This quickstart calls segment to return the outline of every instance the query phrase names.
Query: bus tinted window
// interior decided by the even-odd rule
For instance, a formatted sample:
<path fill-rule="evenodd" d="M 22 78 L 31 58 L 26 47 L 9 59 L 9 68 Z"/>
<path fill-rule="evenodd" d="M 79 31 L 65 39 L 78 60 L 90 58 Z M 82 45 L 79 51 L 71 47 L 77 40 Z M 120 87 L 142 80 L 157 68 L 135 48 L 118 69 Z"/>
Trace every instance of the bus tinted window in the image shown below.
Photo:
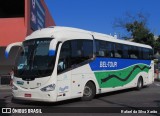
<path fill-rule="evenodd" d="M 139 59 L 143 59 L 143 48 L 139 47 L 138 48 Z"/>
<path fill-rule="evenodd" d="M 96 56 L 99 57 L 114 57 L 114 43 L 110 42 L 108 42 L 100 40 L 96 40 Z"/>
<path fill-rule="evenodd" d="M 149 60 L 147 59 L 152 59 L 153 55 L 153 51 L 152 49 L 144 48 L 136 46 L 123 44 L 114 42 L 103 41 L 101 40 L 96 40 L 96 44 L 95 42 L 96 48 L 96 56 L 99 57 L 108 57 L 113 58 L 111 57 L 118 58 L 133 59 L 144 59 Z"/>
<path fill-rule="evenodd" d="M 108 42 L 108 49 L 109 57 L 114 57 L 114 43 L 110 42 Z"/>
<path fill-rule="evenodd" d="M 84 40 L 83 43 L 82 49 L 84 52 L 83 56 L 87 59 L 89 59 L 93 57 L 93 41 L 88 40 Z"/>
<path fill-rule="evenodd" d="M 137 47 L 133 46 L 129 46 L 129 48 L 128 52 L 129 58 L 138 59 L 139 57 L 139 53 Z"/>
<path fill-rule="evenodd" d="M 85 61 L 92 58 L 93 56 L 93 41 L 89 40 L 72 40 L 71 43 L 71 50 L 72 48 L 71 55 L 71 65 L 76 65 Z"/>
<path fill-rule="evenodd" d="M 108 53 L 107 48 L 107 42 L 99 40 L 96 40 L 96 56 L 101 57 L 106 57 Z"/>
<path fill-rule="evenodd" d="M 153 53 L 153 51 L 151 49 L 143 48 L 143 59 L 147 59 L 146 60 L 152 59 Z"/>
<path fill-rule="evenodd" d="M 127 45 L 123 45 L 123 58 L 129 58 L 128 53 L 129 46 Z"/>
<path fill-rule="evenodd" d="M 70 62 L 70 57 L 71 51 L 70 42 L 68 41 L 66 42 L 64 42 L 61 48 L 60 57 L 59 55 L 58 69 L 58 73 L 62 72 L 66 70 L 71 67 Z"/>
<path fill-rule="evenodd" d="M 152 59 L 153 57 L 153 50 L 151 49 L 149 49 L 149 59 L 153 60 Z"/>
<path fill-rule="evenodd" d="M 93 41 L 89 40 L 70 40 L 72 41 L 68 41 L 64 42 L 61 48 L 60 56 L 59 58 L 58 69 L 58 73 L 62 72 L 81 63 L 86 61 L 92 58 L 93 58 Z"/>
<path fill-rule="evenodd" d="M 149 57 L 149 50 L 145 48 L 143 48 L 143 59 L 149 59 L 148 55 Z"/>
<path fill-rule="evenodd" d="M 117 43 L 116 45 L 115 43 L 115 57 L 118 58 L 122 58 L 123 54 L 122 48 L 122 44 Z"/>

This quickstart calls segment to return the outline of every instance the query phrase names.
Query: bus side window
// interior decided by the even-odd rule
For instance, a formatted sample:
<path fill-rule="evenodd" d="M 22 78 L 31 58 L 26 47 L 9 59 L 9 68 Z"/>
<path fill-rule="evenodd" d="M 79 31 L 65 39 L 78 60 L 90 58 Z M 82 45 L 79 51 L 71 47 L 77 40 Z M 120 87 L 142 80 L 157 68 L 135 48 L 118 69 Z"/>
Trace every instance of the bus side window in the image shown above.
<path fill-rule="evenodd" d="M 110 42 L 108 42 L 108 51 L 109 57 L 112 57 L 110 58 L 114 57 L 114 43 Z"/>
<path fill-rule="evenodd" d="M 65 41 L 67 42 L 64 42 L 61 48 L 59 59 L 58 63 L 57 72 L 60 73 L 66 70 L 71 67 L 70 64 L 70 59 L 71 55 L 70 57 L 71 54 L 70 41 Z"/>
<path fill-rule="evenodd" d="M 99 57 L 110 57 L 109 50 L 109 42 L 104 41 L 100 40 L 96 40 L 96 56 Z"/>
<path fill-rule="evenodd" d="M 130 46 L 128 51 L 129 53 L 129 58 L 134 59 L 138 59 L 139 57 L 138 48 L 134 46 Z"/>
<path fill-rule="evenodd" d="M 128 45 L 123 45 L 123 58 L 128 58 Z"/>
<path fill-rule="evenodd" d="M 149 59 L 152 60 L 153 58 L 153 50 L 151 49 L 149 49 Z"/>
<path fill-rule="evenodd" d="M 139 59 L 143 59 L 143 48 L 139 47 L 138 48 Z"/>
<path fill-rule="evenodd" d="M 71 43 L 71 50 L 72 48 L 71 53 L 71 63 L 72 67 L 73 67 L 80 64 L 81 63 L 86 61 L 92 58 L 93 58 L 93 41 L 91 40 L 87 40 L 83 39 L 85 40 L 72 40 Z"/>
<path fill-rule="evenodd" d="M 143 48 L 143 59 L 149 60 L 150 58 L 150 50 L 146 48 Z"/>
<path fill-rule="evenodd" d="M 122 44 L 117 43 L 116 45 L 115 43 L 115 57 L 120 58 L 122 58 L 123 54 L 122 48 Z"/>

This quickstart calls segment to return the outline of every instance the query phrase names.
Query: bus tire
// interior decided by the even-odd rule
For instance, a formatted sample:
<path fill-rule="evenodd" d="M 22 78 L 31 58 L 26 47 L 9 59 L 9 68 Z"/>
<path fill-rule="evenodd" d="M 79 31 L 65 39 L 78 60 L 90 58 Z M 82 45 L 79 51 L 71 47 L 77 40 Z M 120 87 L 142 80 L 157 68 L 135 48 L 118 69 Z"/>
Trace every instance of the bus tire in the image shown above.
<path fill-rule="evenodd" d="M 137 84 L 136 90 L 137 89 L 138 90 L 142 89 L 143 85 L 143 81 L 142 77 L 139 77 Z"/>
<path fill-rule="evenodd" d="M 89 101 L 93 99 L 96 93 L 96 88 L 93 82 L 89 81 L 89 83 L 88 81 L 84 88 L 83 95 L 83 97 L 81 99 L 84 101 Z"/>

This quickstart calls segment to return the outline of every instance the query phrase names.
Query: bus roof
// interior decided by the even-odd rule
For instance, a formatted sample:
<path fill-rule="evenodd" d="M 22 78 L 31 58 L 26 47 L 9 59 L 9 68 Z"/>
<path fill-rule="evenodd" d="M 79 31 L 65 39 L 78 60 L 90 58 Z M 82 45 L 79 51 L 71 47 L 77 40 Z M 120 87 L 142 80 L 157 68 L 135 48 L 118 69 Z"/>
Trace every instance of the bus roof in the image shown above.
<path fill-rule="evenodd" d="M 81 29 L 69 27 L 53 26 L 50 27 L 41 29 L 34 32 L 30 35 L 25 38 L 25 40 L 28 40 L 38 38 L 54 38 L 58 40 L 59 41 L 63 42 L 68 40 L 77 39 L 88 39 L 93 40 L 93 35 L 94 37 L 94 39 L 102 40 L 112 42 L 121 43 L 123 44 L 137 46 L 142 47 L 149 48 L 151 49 L 152 47 L 148 45 L 132 42 L 124 40 L 118 39 L 117 39 L 113 36 L 100 33 L 89 31 L 88 31 Z"/>

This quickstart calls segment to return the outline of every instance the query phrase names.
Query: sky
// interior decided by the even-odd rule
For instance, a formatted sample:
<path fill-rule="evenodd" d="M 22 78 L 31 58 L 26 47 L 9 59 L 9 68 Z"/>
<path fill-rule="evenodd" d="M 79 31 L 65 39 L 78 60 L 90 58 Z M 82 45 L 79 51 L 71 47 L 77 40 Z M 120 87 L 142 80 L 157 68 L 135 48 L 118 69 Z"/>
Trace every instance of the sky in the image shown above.
<path fill-rule="evenodd" d="M 147 26 L 151 31 L 153 33 L 158 36 L 159 34 L 160 36 L 160 0 L 45 0 L 45 1 L 52 16 L 57 26 L 63 26 L 79 28 L 96 32 L 100 32 L 101 33 L 114 35 L 115 34 L 119 35 L 121 37 L 128 35 L 127 31 L 126 31 L 122 28 L 115 28 L 114 24 L 116 19 L 122 19 L 126 16 L 126 12 L 134 16 L 138 13 L 140 12 L 144 14 L 147 18 Z"/>

